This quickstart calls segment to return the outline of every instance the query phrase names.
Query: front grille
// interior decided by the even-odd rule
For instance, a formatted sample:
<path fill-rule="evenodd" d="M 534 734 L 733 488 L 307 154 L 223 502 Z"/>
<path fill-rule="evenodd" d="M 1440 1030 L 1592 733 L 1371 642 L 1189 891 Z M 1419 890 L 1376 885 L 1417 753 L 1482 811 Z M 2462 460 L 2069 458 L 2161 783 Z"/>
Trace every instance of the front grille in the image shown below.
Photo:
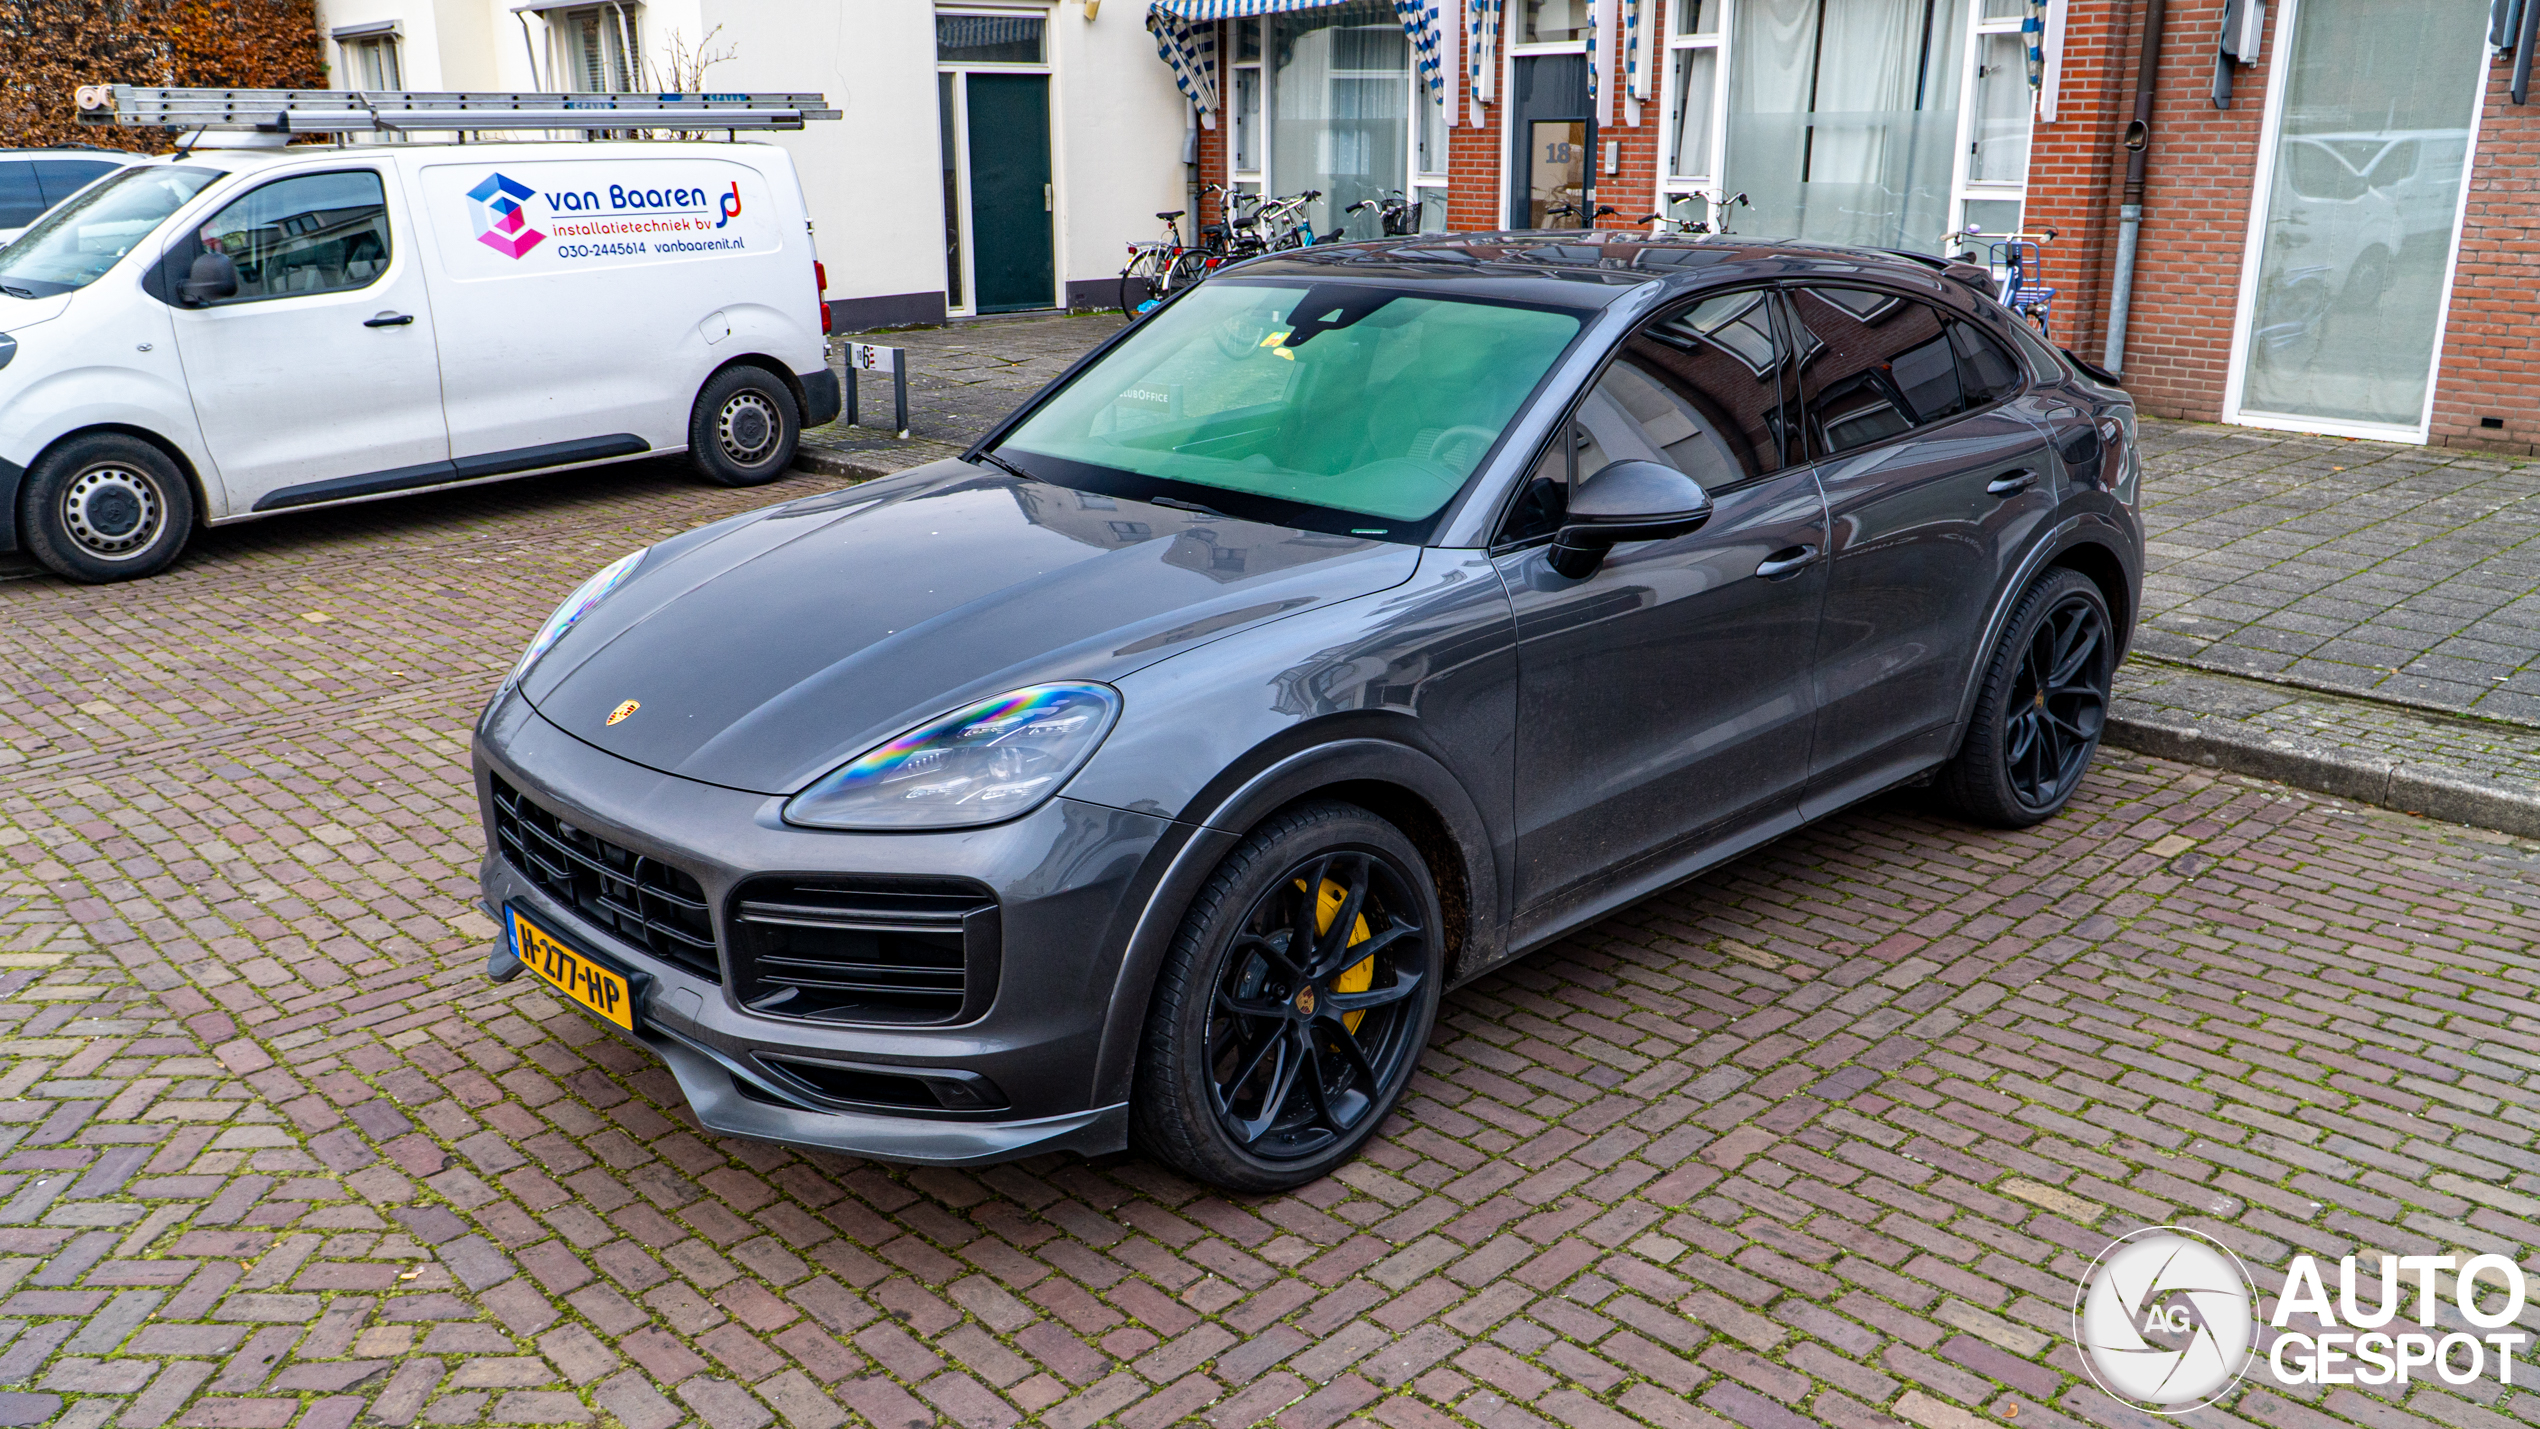
<path fill-rule="evenodd" d="M 998 905 L 988 888 L 965 880 L 938 878 L 799 878 L 755 879 L 737 891 L 731 914 L 737 996 L 744 1007 L 764 1015 L 827 1021 L 918 1024 L 966 1021 L 983 1013 L 993 995 L 999 963 Z"/>
<path fill-rule="evenodd" d="M 641 949 L 708 980 L 722 981 L 709 907 L 700 883 L 681 869 L 607 841 L 552 814 L 495 776 L 491 779 L 495 837 L 507 861 L 541 891 Z"/>

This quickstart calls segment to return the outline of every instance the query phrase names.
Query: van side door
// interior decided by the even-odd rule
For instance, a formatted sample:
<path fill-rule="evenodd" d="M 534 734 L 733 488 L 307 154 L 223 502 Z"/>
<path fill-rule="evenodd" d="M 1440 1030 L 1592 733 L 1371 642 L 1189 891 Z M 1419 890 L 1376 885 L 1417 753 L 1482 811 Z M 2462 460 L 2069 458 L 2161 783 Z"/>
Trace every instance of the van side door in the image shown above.
<path fill-rule="evenodd" d="M 378 166 L 349 165 L 277 176 L 233 197 L 169 248 L 157 286 L 172 304 L 177 346 L 192 401 L 219 479 L 213 514 L 233 516 L 452 481 L 432 312 L 401 189 Z M 188 298 L 184 288 L 200 256 L 223 254 L 236 269 L 237 291 L 227 296 Z"/>

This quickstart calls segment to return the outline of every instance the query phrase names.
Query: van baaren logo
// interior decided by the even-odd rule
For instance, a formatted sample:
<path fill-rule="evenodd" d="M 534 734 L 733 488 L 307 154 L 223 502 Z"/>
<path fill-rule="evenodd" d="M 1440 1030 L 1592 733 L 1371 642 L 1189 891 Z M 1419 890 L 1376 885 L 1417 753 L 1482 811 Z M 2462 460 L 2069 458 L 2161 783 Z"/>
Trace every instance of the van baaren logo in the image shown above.
<path fill-rule="evenodd" d="M 499 173 L 492 173 L 466 194 L 471 202 L 470 212 L 477 240 L 515 260 L 546 237 L 542 232 L 528 227 L 525 204 L 534 190 Z"/>
<path fill-rule="evenodd" d="M 2127 1405 L 2159 1414 L 2176 1414 L 2213 1402 L 2232 1386 L 2247 1368 L 2255 1335 L 2253 1289 L 2236 1256 L 2206 1236 L 2163 1225 L 2133 1232 L 2104 1250 L 2085 1277 L 2075 1308 L 2075 1330 L 2088 1368 L 2101 1388 Z"/>

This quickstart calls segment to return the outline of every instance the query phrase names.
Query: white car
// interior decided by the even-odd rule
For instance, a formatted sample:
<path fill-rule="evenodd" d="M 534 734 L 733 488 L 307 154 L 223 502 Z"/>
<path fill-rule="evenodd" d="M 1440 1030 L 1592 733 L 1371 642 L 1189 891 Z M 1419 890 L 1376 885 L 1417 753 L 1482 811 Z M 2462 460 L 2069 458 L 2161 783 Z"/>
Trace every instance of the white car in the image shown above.
<path fill-rule="evenodd" d="M 22 550 L 63 577 L 99 582 L 150 574 L 173 559 L 195 529 L 287 510 L 685 450 L 709 479 L 736 486 L 772 480 L 790 465 L 800 429 L 835 417 L 839 384 L 827 365 L 821 283 L 799 182 L 785 150 L 760 142 L 542 142 L 200 150 L 125 167 L 54 208 L 0 255 L 0 551 Z"/>
<path fill-rule="evenodd" d="M 115 150 L 83 146 L 35 149 L 0 149 L 0 247 L 10 243 L 48 209 L 97 179 L 121 167 L 147 162 L 146 156 Z"/>

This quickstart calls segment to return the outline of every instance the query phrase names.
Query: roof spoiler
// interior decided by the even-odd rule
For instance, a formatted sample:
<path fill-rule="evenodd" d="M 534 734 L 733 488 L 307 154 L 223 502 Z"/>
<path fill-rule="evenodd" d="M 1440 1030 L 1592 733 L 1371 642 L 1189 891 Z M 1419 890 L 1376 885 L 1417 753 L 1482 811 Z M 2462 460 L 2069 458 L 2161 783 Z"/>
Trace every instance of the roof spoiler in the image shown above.
<path fill-rule="evenodd" d="M 1984 266 L 1911 250 L 1895 249 L 1878 249 L 1882 253 L 1910 261 L 1930 269 L 1942 277 L 1955 281 L 1981 296 L 1998 300 L 2000 296 L 1999 280 Z"/>

